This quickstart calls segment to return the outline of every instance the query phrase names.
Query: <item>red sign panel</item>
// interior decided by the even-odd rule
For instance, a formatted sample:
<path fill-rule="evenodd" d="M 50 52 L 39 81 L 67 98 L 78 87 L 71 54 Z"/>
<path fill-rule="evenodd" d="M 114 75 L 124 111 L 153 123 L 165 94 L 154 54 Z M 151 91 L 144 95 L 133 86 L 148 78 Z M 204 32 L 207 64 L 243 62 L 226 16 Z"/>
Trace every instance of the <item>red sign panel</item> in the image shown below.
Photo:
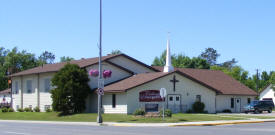
<path fill-rule="evenodd" d="M 159 90 L 144 90 L 146 91 L 141 91 L 139 94 L 139 101 L 142 102 L 159 102 L 163 101 L 160 95 L 160 94 Z"/>

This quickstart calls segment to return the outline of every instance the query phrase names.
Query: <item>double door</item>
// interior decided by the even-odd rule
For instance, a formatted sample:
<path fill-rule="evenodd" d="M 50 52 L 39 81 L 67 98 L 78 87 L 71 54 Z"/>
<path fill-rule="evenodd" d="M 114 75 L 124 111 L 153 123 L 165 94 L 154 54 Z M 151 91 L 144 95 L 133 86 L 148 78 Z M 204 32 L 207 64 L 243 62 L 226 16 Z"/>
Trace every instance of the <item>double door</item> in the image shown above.
<path fill-rule="evenodd" d="M 173 113 L 177 113 L 181 112 L 181 106 L 180 108 L 181 103 L 181 99 L 180 95 L 169 95 L 167 96 L 168 100 L 168 109 L 170 109 Z"/>

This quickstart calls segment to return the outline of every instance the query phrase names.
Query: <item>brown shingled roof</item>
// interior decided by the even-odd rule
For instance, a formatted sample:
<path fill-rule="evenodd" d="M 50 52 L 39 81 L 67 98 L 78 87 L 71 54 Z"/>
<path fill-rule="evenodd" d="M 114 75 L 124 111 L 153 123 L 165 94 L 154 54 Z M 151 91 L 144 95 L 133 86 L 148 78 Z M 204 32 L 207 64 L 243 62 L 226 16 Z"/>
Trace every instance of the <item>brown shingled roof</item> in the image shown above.
<path fill-rule="evenodd" d="M 144 73 L 135 75 L 120 81 L 116 83 L 114 83 L 104 87 L 104 91 L 109 92 L 123 92 L 127 91 L 127 90 L 141 85 L 162 77 L 172 73 L 173 72 L 168 73 L 158 72 L 154 73 Z"/>
<path fill-rule="evenodd" d="M 11 89 L 9 88 L 7 89 L 6 89 L 2 91 L 0 91 L 0 94 L 6 94 L 11 93 Z"/>
<path fill-rule="evenodd" d="M 37 67 L 19 72 L 11 75 L 11 77 L 25 75 L 40 73 L 52 72 L 56 72 L 60 70 L 68 62 L 63 62 L 59 63 L 51 64 L 46 64 L 42 66 Z M 98 61 L 98 57 L 93 58 L 83 59 L 70 61 L 69 63 L 73 64 L 77 64 L 78 65 L 82 68 L 91 65 L 96 64 Z M 109 55 L 107 56 L 103 56 L 102 59 L 103 61 L 110 58 L 118 56 L 119 55 Z"/>
<path fill-rule="evenodd" d="M 12 77 L 24 75 L 36 74 L 39 73 L 56 72 L 60 70 L 67 62 L 63 62 L 59 63 L 51 64 L 46 64 L 42 66 L 37 67 L 20 72 L 10 75 Z M 80 66 L 82 68 L 98 63 L 98 57 L 93 58 L 83 59 L 70 61 L 71 64 L 76 64 Z M 129 56 L 125 54 L 119 54 L 115 55 L 110 55 L 104 56 L 102 57 L 102 61 L 108 60 L 112 58 L 118 57 L 119 56 L 123 56 L 140 64 L 152 70 L 157 71 L 157 70 Z"/>
<path fill-rule="evenodd" d="M 221 71 L 217 71 L 202 69 L 177 68 L 176 67 L 174 72 L 166 73 L 161 72 L 155 73 L 139 74 L 129 78 L 123 80 L 105 87 L 106 92 L 123 92 L 127 91 L 127 90 L 141 85 L 157 79 L 172 73 L 176 72 L 204 86 L 217 92 L 217 94 L 230 95 L 251 95 L 256 97 L 257 93 L 226 74 Z M 155 68 L 161 71 L 162 71 L 163 67 L 153 67 Z"/>

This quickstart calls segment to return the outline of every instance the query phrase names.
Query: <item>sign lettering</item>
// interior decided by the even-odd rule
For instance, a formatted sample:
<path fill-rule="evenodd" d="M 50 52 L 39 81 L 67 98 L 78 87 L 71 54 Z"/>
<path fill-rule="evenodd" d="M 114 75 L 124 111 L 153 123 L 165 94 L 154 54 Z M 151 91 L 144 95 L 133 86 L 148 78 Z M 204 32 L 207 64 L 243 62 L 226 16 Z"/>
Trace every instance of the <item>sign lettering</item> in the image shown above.
<path fill-rule="evenodd" d="M 144 90 L 146 91 L 141 91 L 139 94 L 139 101 L 142 102 L 159 102 L 163 101 L 160 95 L 160 91 L 158 90 Z"/>

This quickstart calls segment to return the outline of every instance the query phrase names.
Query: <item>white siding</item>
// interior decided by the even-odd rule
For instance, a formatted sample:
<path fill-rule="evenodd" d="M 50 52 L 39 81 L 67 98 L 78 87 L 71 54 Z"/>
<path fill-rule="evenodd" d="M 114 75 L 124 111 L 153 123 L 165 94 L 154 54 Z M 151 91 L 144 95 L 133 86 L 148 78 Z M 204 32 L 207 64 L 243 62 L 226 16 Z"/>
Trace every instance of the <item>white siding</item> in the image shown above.
<path fill-rule="evenodd" d="M 12 80 L 12 89 L 15 90 L 15 83 L 17 80 L 18 84 L 19 90 L 18 94 L 13 93 L 12 98 L 13 96 L 13 107 L 16 111 L 18 104 L 20 108 L 24 108 L 29 107 L 31 104 L 32 108 L 34 108 L 38 106 L 39 106 L 41 111 L 45 111 L 44 109 L 45 105 L 51 105 L 52 103 L 51 95 L 49 92 L 45 92 L 44 83 L 44 79 L 47 78 L 51 79 L 53 77 L 54 73 L 42 73 L 44 74 L 39 74 L 23 76 L 21 77 L 13 77 Z M 30 80 L 32 81 L 32 92 L 30 93 L 28 93 L 27 88 L 27 81 Z M 23 94 L 21 95 L 22 90 L 21 86 L 23 87 Z M 21 100 L 21 96 L 22 96 L 23 96 L 23 100 Z M 20 101 L 23 101 L 23 107 L 22 106 L 22 102 Z M 38 77 L 39 79 L 39 85 L 38 83 Z M 21 81 L 22 82 L 24 83 L 21 85 Z"/>
<path fill-rule="evenodd" d="M 132 74 L 129 73 L 119 68 L 103 62 L 103 70 L 111 70 L 112 72 L 112 76 L 109 78 L 104 79 L 105 82 L 104 83 L 106 84 L 116 81 L 123 79 L 132 75 Z M 93 77 L 89 76 L 90 79 L 89 84 L 89 85 L 92 89 L 97 88 L 97 79 L 98 79 L 97 77 Z M 98 69 L 98 65 L 93 65 L 91 66 L 86 68 L 87 72 L 88 70 L 87 74 L 89 71 L 91 69 Z"/>
<path fill-rule="evenodd" d="M 112 62 L 125 68 L 135 73 L 136 74 L 141 73 L 152 72 L 156 72 L 154 71 L 153 70 L 148 68 L 143 65 L 139 64 L 138 63 L 128 59 L 129 58 L 122 57 L 124 56 L 120 56 L 112 59 L 109 60 Z"/>
<path fill-rule="evenodd" d="M 21 81 L 20 77 L 13 77 L 12 80 L 12 92 L 13 104 L 12 102 L 13 106 L 12 106 L 16 111 L 17 107 L 18 105 L 20 109 L 21 107 L 21 88 L 22 90 L 21 85 Z M 18 86 L 19 90 L 17 94 L 15 93 L 14 92 L 15 88 L 15 84 L 16 80 L 18 82 Z"/>
<path fill-rule="evenodd" d="M 274 103 L 275 103 L 275 93 L 273 89 L 272 90 L 272 85 L 269 85 L 267 88 L 260 93 L 260 100 L 264 99 L 265 98 L 272 98 Z"/>
<path fill-rule="evenodd" d="M 251 102 L 255 99 L 255 96 L 244 96 L 228 95 L 217 95 L 216 100 L 217 100 L 216 104 L 217 108 L 217 112 L 221 112 L 226 109 L 232 110 L 230 111 L 232 112 L 236 112 L 236 104 L 234 100 L 234 108 L 231 108 L 231 98 L 237 99 L 236 98 L 242 99 L 241 100 L 241 112 L 245 111 L 244 110 L 244 108 L 248 103 L 248 98 L 250 98 Z"/>
<path fill-rule="evenodd" d="M 127 96 L 127 103 L 128 107 L 127 109 L 127 113 L 133 113 L 136 109 L 144 107 L 144 103 L 140 102 L 139 101 L 139 92 L 143 91 L 144 90 L 158 90 L 161 88 L 165 88 L 167 91 L 167 95 L 172 94 L 176 94 L 181 95 L 181 109 L 183 113 L 187 110 L 192 108 L 192 104 L 194 103 L 196 99 L 196 95 L 201 95 L 201 100 L 205 105 L 205 110 L 209 112 L 210 113 L 214 113 L 216 112 L 215 107 L 215 99 L 216 93 L 213 91 L 207 88 L 180 75 L 176 73 L 169 75 L 153 81 L 148 83 L 129 90 L 128 89 Z M 176 84 L 176 90 L 174 93 L 173 89 L 173 85 L 174 84 L 169 81 L 173 78 L 173 75 L 176 75 L 176 79 L 180 81 Z M 159 107 L 161 107 L 163 103 L 159 103 Z M 167 109 L 167 99 L 165 105 Z"/>
<path fill-rule="evenodd" d="M 43 73 L 45 74 L 40 74 L 40 79 L 39 83 L 40 82 L 39 88 L 40 94 L 39 92 L 40 96 L 40 109 L 42 112 L 46 111 L 45 109 L 45 105 L 50 105 L 51 107 L 52 103 L 52 100 L 50 92 L 45 91 L 45 83 L 44 85 L 45 81 L 43 80 L 48 79 L 50 79 L 51 80 L 54 75 L 54 73 Z M 50 85 L 50 89 L 53 89 L 52 85 L 51 87 Z"/>
<path fill-rule="evenodd" d="M 98 103 L 97 99 L 98 100 L 97 96 L 99 96 L 95 93 L 91 93 L 93 94 L 89 94 L 86 100 L 86 108 L 85 112 L 90 113 L 96 113 L 97 111 Z"/>
<path fill-rule="evenodd" d="M 112 106 L 112 94 L 105 94 L 103 97 L 102 101 L 103 109 L 104 113 L 122 113 L 126 114 L 127 112 L 126 93 L 122 93 L 120 94 L 116 94 L 116 106 L 114 109 Z"/>
<path fill-rule="evenodd" d="M 38 95 L 37 97 L 38 90 L 37 86 L 38 76 L 36 75 L 29 75 L 27 76 L 23 76 L 23 108 L 29 107 L 31 104 L 32 108 L 34 108 L 38 106 Z M 30 80 L 31 80 L 32 84 L 32 92 L 30 93 L 28 93 L 27 88 L 27 81 Z"/>

